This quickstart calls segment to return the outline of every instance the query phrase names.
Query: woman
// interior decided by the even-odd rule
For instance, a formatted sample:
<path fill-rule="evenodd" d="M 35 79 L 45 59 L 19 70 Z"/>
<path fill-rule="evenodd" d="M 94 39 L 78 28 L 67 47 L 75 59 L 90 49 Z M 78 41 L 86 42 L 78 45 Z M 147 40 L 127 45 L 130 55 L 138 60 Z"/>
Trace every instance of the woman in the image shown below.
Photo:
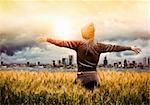
<path fill-rule="evenodd" d="M 39 40 L 41 42 L 48 42 L 60 47 L 64 47 L 72 49 L 76 51 L 77 55 L 77 62 L 78 68 L 77 77 L 75 81 L 76 84 L 79 80 L 81 82 L 82 86 L 83 86 L 88 89 L 93 90 L 95 86 L 98 86 L 100 82 L 99 80 L 99 76 L 96 70 L 96 69 L 99 59 L 101 53 L 110 52 L 118 52 L 128 50 L 134 51 L 135 53 L 139 53 L 141 50 L 138 48 L 130 47 L 115 45 L 106 44 L 98 43 L 94 43 L 94 36 L 95 30 L 94 25 L 92 22 L 81 29 L 81 31 L 83 39 L 82 41 L 67 41 L 57 40 L 50 38 L 44 37 L 40 37 Z"/>

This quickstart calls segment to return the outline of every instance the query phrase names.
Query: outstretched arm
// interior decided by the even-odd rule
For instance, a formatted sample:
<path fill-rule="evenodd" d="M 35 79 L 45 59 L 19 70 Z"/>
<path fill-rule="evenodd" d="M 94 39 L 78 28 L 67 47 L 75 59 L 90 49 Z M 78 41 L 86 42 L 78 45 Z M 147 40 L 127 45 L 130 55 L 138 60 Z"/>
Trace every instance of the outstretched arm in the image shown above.
<path fill-rule="evenodd" d="M 129 50 L 133 51 L 137 54 L 140 53 L 141 49 L 140 48 L 132 47 L 123 46 L 117 45 L 106 44 L 98 43 L 99 49 L 101 53 L 106 52 L 117 52 Z"/>
<path fill-rule="evenodd" d="M 75 49 L 79 46 L 80 42 L 81 41 L 68 41 L 58 40 L 50 38 L 45 37 L 41 37 L 37 39 L 41 42 L 48 42 L 57 46 L 61 47 L 65 47 L 73 49 Z"/>

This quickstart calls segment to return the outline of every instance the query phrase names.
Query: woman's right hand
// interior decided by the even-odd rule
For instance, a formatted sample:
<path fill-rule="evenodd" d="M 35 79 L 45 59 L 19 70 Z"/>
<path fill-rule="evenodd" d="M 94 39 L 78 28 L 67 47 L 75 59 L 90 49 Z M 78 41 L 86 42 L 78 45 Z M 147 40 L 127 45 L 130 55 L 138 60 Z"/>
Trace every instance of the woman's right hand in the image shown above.
<path fill-rule="evenodd" d="M 141 51 L 141 49 L 136 47 L 131 47 L 131 50 L 135 52 L 135 54 L 139 54 Z"/>
<path fill-rule="evenodd" d="M 38 37 L 37 40 L 39 42 L 47 42 L 47 37 Z"/>

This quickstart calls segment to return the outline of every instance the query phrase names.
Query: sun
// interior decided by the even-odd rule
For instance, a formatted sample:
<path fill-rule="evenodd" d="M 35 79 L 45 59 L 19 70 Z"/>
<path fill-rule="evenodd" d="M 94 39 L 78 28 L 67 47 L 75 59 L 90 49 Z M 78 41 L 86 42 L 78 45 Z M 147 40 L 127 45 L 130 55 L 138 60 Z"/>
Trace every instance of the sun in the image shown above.
<path fill-rule="evenodd" d="M 59 20 L 58 22 L 58 20 L 54 22 L 53 26 L 54 36 L 58 39 L 67 40 L 71 39 L 72 35 L 71 37 L 71 25 L 69 21 L 65 20 Z"/>

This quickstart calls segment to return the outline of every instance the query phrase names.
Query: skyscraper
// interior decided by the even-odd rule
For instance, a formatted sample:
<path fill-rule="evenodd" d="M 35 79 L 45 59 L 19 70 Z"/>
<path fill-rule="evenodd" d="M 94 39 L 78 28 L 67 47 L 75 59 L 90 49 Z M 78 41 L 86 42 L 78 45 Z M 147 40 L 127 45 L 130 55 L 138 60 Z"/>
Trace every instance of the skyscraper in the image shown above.
<path fill-rule="evenodd" d="M 61 63 L 61 60 L 58 60 L 58 64 L 60 67 Z"/>
<path fill-rule="evenodd" d="M 106 66 L 108 65 L 107 57 L 105 56 L 104 58 L 103 65 Z"/>
<path fill-rule="evenodd" d="M 146 61 L 146 57 L 144 57 L 143 60 L 143 65 L 146 66 L 147 62 Z"/>
<path fill-rule="evenodd" d="M 124 63 L 124 68 L 127 68 L 128 64 L 127 65 L 127 60 L 125 58 Z"/>
<path fill-rule="evenodd" d="M 122 64 L 120 60 L 118 63 L 118 67 L 121 68 L 122 66 Z"/>
<path fill-rule="evenodd" d="M 30 66 L 30 62 L 27 62 L 27 66 Z"/>
<path fill-rule="evenodd" d="M 40 65 L 40 64 L 39 60 L 37 64 Z"/>
<path fill-rule="evenodd" d="M 133 67 L 136 68 L 136 61 L 132 61 Z"/>
<path fill-rule="evenodd" d="M 72 65 L 73 63 L 73 55 L 69 55 L 69 65 Z"/>
<path fill-rule="evenodd" d="M 2 60 L 1 63 L 2 67 L 4 64 L 4 62 Z"/>
<path fill-rule="evenodd" d="M 55 60 L 51 61 L 53 62 L 53 67 L 56 67 Z"/>
<path fill-rule="evenodd" d="M 67 64 L 67 59 L 66 58 L 62 58 L 62 63 L 65 67 Z"/>

